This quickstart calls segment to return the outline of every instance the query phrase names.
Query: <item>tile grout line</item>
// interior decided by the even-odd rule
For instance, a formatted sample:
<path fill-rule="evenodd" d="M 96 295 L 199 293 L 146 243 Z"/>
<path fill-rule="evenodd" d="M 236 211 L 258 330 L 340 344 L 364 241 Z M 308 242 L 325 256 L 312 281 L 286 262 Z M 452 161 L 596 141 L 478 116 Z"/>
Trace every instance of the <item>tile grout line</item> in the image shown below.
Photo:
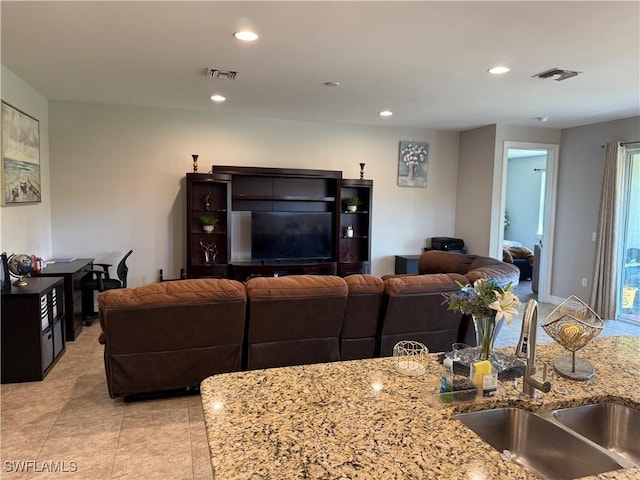
<path fill-rule="evenodd" d="M 113 452 L 113 459 L 112 459 L 108 478 L 111 480 L 112 478 L 116 460 L 117 456 L 118 448 L 120 441 L 125 414 L 126 406 L 121 410 L 122 411 L 118 433 L 118 438 L 116 439 L 115 446 Z"/>

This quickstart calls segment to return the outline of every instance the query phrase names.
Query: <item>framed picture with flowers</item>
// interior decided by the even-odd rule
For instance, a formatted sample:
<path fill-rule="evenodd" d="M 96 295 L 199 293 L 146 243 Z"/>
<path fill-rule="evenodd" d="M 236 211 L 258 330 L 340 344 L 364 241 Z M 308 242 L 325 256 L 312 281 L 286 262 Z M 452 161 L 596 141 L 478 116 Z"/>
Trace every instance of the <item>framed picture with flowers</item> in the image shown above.
<path fill-rule="evenodd" d="M 398 165 L 398 186 L 409 187 L 427 187 L 427 179 L 429 144 L 415 141 L 400 141 Z"/>

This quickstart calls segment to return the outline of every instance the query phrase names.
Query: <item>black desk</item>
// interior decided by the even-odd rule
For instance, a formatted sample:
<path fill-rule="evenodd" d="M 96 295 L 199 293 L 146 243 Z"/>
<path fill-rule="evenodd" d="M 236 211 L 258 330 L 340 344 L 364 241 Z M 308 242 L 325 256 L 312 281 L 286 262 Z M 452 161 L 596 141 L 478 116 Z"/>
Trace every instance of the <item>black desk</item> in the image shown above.
<path fill-rule="evenodd" d="M 395 255 L 395 274 L 418 274 L 418 262 L 421 255 Z"/>
<path fill-rule="evenodd" d="M 66 340 L 71 341 L 75 340 L 82 331 L 82 280 L 85 275 L 91 275 L 88 273 L 93 267 L 94 258 L 79 258 L 71 262 L 48 264 L 44 270 L 33 276 L 54 277 L 64 277 L 65 324 Z"/>

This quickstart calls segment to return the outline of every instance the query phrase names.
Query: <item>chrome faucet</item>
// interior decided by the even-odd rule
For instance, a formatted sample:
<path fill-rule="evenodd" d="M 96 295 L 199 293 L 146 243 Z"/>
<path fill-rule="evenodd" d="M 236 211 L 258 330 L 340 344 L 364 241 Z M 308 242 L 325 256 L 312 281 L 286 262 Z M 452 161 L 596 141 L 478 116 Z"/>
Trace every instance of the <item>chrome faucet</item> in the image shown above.
<path fill-rule="evenodd" d="M 534 397 L 536 389 L 546 393 L 550 391 L 551 387 L 551 383 L 546 381 L 547 371 L 547 364 L 544 365 L 543 377 L 542 382 L 533 376 L 536 374 L 536 346 L 538 315 L 538 306 L 537 301 L 532 299 L 528 301 L 525 307 L 521 335 L 515 353 L 516 357 L 526 359 L 526 362 L 523 379 L 523 394 L 529 397 Z"/>

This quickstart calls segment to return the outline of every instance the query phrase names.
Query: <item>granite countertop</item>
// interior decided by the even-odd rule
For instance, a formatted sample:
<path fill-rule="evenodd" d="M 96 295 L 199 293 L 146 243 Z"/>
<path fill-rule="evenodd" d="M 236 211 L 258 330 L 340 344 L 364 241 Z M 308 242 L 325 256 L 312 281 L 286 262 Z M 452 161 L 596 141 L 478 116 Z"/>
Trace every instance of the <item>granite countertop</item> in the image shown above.
<path fill-rule="evenodd" d="M 550 367 L 548 379 L 554 387 L 551 392 L 532 399 L 523 398 L 510 381 L 501 383 L 499 398 L 478 400 L 468 403 L 442 404 L 435 396 L 441 371 L 437 354 L 429 354 L 427 373 L 419 378 L 397 374 L 392 357 L 231 373 L 209 377 L 200 385 L 214 478 L 227 480 L 244 479 L 475 479 L 533 479 L 538 478 L 510 461 L 452 417 L 459 412 L 506 406 L 515 406 L 542 412 L 564 407 L 608 401 L 625 404 L 640 409 L 640 337 L 598 337 L 578 353 L 578 357 L 588 359 L 596 368 L 596 377 L 586 382 L 572 381 L 559 376 Z M 554 343 L 538 344 L 538 363 L 552 361 L 568 352 Z M 639 479 L 640 469 L 632 468 L 600 474 L 589 479 Z M 513 353 L 513 347 L 502 351 Z"/>

